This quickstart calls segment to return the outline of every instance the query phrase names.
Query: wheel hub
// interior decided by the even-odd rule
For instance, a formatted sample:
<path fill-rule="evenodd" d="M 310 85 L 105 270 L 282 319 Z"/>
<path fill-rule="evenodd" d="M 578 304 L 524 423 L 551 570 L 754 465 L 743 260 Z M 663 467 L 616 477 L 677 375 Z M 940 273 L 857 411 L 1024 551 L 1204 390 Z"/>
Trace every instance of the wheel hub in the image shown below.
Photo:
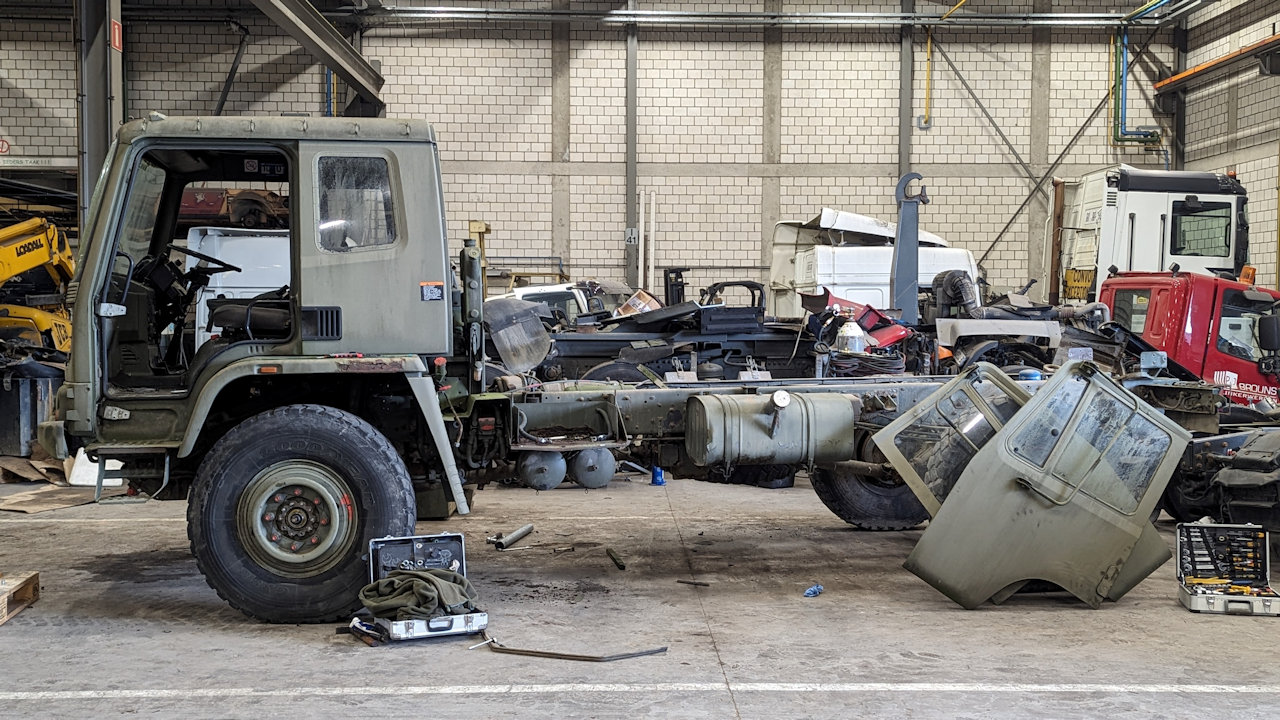
<path fill-rule="evenodd" d="M 238 507 L 238 524 L 241 540 L 250 556 L 263 567 L 285 576 L 309 576 L 322 572 L 340 561 L 355 541 L 359 523 L 346 482 L 330 468 L 309 461 L 291 460 L 273 465 L 260 472 L 247 486 Z"/>

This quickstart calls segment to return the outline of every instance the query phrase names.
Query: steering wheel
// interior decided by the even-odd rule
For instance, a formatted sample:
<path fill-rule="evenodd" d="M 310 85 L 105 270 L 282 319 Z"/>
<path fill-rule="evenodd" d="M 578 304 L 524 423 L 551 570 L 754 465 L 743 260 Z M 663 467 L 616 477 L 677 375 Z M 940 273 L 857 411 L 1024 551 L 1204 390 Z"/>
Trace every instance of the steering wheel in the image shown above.
<path fill-rule="evenodd" d="M 241 268 L 230 264 L 215 257 L 184 247 L 173 244 L 166 245 L 167 250 L 173 251 L 212 263 L 216 267 L 204 269 L 202 270 L 210 275 L 225 272 L 242 272 Z"/>

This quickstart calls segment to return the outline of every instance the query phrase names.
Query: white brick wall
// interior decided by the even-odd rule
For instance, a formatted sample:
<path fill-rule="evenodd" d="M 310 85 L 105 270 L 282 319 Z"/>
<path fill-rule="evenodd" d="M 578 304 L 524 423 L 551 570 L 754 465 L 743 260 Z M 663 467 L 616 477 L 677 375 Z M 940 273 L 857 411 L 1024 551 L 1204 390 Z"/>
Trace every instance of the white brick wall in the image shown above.
<path fill-rule="evenodd" d="M 76 110 L 75 49 L 69 24 L 6 21 L 0 24 L 0 138 L 9 144 L 8 156 L 30 158 L 62 158 L 75 156 L 77 143 Z"/>
<path fill-rule="evenodd" d="M 382 94 L 388 105 L 388 116 L 423 117 L 434 124 L 441 140 L 441 158 L 446 161 L 549 161 L 551 152 L 551 108 L 552 78 L 550 28 L 542 27 L 495 30 L 447 30 L 428 33 L 415 30 L 382 30 L 366 35 L 364 46 L 367 56 L 383 60 L 383 74 L 387 81 Z"/>
<path fill-rule="evenodd" d="M 806 221 L 816 217 L 823 206 L 880 218 L 890 221 L 896 221 L 896 205 L 894 196 L 897 180 L 896 176 L 878 177 L 803 177 L 781 178 L 780 214 L 782 219 Z M 932 231 L 937 232 L 927 221 L 921 220 Z M 923 211 L 928 214 L 932 209 L 930 205 Z"/>
<path fill-rule="evenodd" d="M 762 280 L 764 275 L 760 235 L 761 179 L 753 177 L 650 177 L 641 179 L 640 190 L 657 190 L 657 252 L 655 261 L 660 286 L 663 267 L 690 267 L 695 271 L 686 275 L 686 280 L 698 288 L 715 281 L 737 279 Z M 698 270 L 711 266 L 717 269 Z M 646 225 L 647 234 L 653 229 Z"/>
<path fill-rule="evenodd" d="M 1102 99 L 1107 96 L 1112 79 L 1109 49 L 1110 32 L 1073 30 L 1055 30 L 1052 53 L 1051 88 L 1049 156 L 1056 158 Z M 1111 142 L 1112 112 L 1109 103 L 1092 123 L 1065 161 L 1071 163 L 1104 166 L 1123 162 L 1133 164 L 1163 162 L 1164 155 L 1135 144 L 1117 146 Z M 1129 74 L 1127 130 L 1157 128 L 1167 139 L 1173 130 L 1171 118 L 1154 114 L 1150 108 L 1155 95 L 1151 85 L 1157 79 L 1145 62 L 1138 62 Z M 1160 38 L 1151 43 L 1148 50 L 1172 68 L 1173 50 Z M 1131 55 L 1143 46 L 1144 32 L 1130 35 Z"/>
<path fill-rule="evenodd" d="M 810 32 L 784 31 L 783 36 L 782 61 L 781 160 L 786 163 L 894 163 L 897 153 L 898 40 L 896 34 L 880 31 Z"/>
<path fill-rule="evenodd" d="M 625 44 L 618 41 L 618 34 L 575 26 L 571 35 L 571 135 L 568 159 L 574 162 L 625 162 L 625 131 L 626 61 Z"/>
<path fill-rule="evenodd" d="M 745 163 L 761 161 L 763 110 L 763 50 L 761 32 L 740 31 L 732 33 L 641 32 L 638 56 L 638 153 L 640 162 L 681 163 Z"/>
<path fill-rule="evenodd" d="M 482 220 L 490 223 L 491 231 L 486 241 L 487 255 L 499 265 L 502 257 L 543 257 L 552 255 L 551 240 L 551 176 L 506 175 L 453 173 L 443 177 L 451 255 L 456 255 L 466 238 L 468 220 Z"/>
<path fill-rule="evenodd" d="M 224 24 L 125 23 L 126 116 L 140 117 L 153 110 L 176 115 L 212 114 L 242 35 Z M 324 73 L 312 57 L 278 27 L 263 17 L 250 17 L 240 21 L 252 33 L 223 113 L 277 115 L 287 112 L 323 113 Z"/>
<path fill-rule="evenodd" d="M 625 179 L 620 176 L 579 176 L 570 179 L 570 194 L 573 199 L 570 216 L 571 254 L 575 277 L 586 279 L 595 278 L 622 281 L 626 278 L 624 263 L 625 245 Z"/>
<path fill-rule="evenodd" d="M 994 30 L 977 31 L 935 30 L 935 37 L 1024 159 L 1030 155 L 1030 139 L 1032 50 L 1030 31 Z M 928 163 L 1012 163 L 1016 161 L 939 53 L 935 49 L 933 67 L 931 129 L 913 131 L 912 161 Z M 922 36 L 918 41 L 915 68 L 916 90 L 915 116 L 923 115 L 925 101 L 926 45 Z"/>

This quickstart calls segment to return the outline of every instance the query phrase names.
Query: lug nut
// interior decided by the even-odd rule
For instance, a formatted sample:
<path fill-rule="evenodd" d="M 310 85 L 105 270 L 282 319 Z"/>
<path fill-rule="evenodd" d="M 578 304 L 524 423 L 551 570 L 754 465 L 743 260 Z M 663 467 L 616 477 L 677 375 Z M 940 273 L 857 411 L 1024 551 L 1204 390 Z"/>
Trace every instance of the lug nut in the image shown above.
<path fill-rule="evenodd" d="M 329 522 L 327 518 L 321 518 L 319 522 L 320 525 L 324 526 L 328 525 L 328 521 Z"/>
<path fill-rule="evenodd" d="M 321 499 L 318 497 L 313 500 L 313 504 L 318 505 L 322 504 L 321 503 Z"/>
<path fill-rule="evenodd" d="M 275 503 L 276 502 L 281 502 L 285 499 L 283 494 L 277 494 L 274 498 Z"/>
<path fill-rule="evenodd" d="M 270 522 L 274 520 L 274 514 L 272 513 L 268 513 L 263 516 L 263 520 L 267 522 Z"/>
<path fill-rule="evenodd" d="M 303 492 L 301 488 L 295 488 L 293 495 L 298 496 L 302 495 L 302 491 Z"/>
<path fill-rule="evenodd" d="M 311 544 L 314 544 L 312 545 L 318 544 L 318 537 L 314 536 L 310 539 Z"/>
<path fill-rule="evenodd" d="M 279 540 L 279 535 L 277 534 L 273 534 L 270 536 L 271 542 L 275 542 Z"/>
<path fill-rule="evenodd" d="M 292 543 L 290 547 L 291 550 L 294 551 L 298 550 L 300 546 L 299 545 L 298 543 Z"/>

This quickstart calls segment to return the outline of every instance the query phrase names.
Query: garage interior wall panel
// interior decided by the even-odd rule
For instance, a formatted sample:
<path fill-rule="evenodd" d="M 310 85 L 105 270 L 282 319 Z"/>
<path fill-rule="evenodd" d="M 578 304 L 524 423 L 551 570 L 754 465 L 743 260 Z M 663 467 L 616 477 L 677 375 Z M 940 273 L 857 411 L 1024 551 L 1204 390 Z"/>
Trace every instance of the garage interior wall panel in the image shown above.
<path fill-rule="evenodd" d="M 817 217 L 822 208 L 829 207 L 894 221 L 897 213 L 894 192 L 897 179 L 887 175 L 880 177 L 858 176 L 824 177 L 781 177 L 780 200 L 780 217 L 785 220 L 807 221 Z M 935 226 L 940 219 L 929 217 L 933 207 L 927 205 L 922 211 L 921 226 L 944 237 L 948 234 Z"/>
<path fill-rule="evenodd" d="M 13 158 L 43 159 L 48 158 L 75 158 L 77 148 L 75 49 L 71 27 L 68 23 L 0 21 L 0 139 L 7 143 L 7 156 Z"/>
<path fill-rule="evenodd" d="M 661 285 L 661 267 L 688 267 L 693 270 L 684 277 L 696 287 L 722 280 L 757 280 L 763 272 L 760 238 L 762 180 L 757 177 L 645 177 L 640 180 L 640 191 L 657 191 L 657 249 L 655 259 Z M 646 236 L 652 228 L 646 226 Z"/>
<path fill-rule="evenodd" d="M 1030 31 L 990 29 L 979 32 L 939 29 L 934 36 L 1023 158 L 1030 156 L 1032 46 Z M 931 127 L 926 130 L 913 127 L 912 162 L 917 163 L 956 163 L 1004 166 L 1017 162 L 939 53 L 935 49 L 933 66 Z M 918 88 L 913 116 L 923 116 L 925 101 L 926 55 L 922 31 L 915 63 L 915 74 Z M 891 98 L 896 121 L 896 96 Z"/>
<path fill-rule="evenodd" d="M 898 42 L 897 34 L 881 31 L 784 31 L 782 52 L 781 143 L 781 162 L 792 164 L 815 163 L 896 163 L 897 148 Z"/>
<path fill-rule="evenodd" d="M 625 161 L 626 143 L 625 122 L 626 74 L 626 50 L 617 32 L 603 32 L 575 24 L 571 32 L 570 83 L 570 140 L 568 160 L 572 162 L 621 163 Z"/>
<path fill-rule="evenodd" d="M 147 22 L 125 24 L 126 114 L 138 118 L 152 111 L 178 115 L 212 114 L 237 51 L 241 35 L 226 24 L 182 24 Z M 247 17 L 240 21 L 251 34 L 223 113 L 228 115 L 243 114 L 278 115 L 284 113 L 306 113 L 317 116 L 323 112 L 323 71 L 313 58 L 275 24 L 262 17 Z"/>
<path fill-rule="evenodd" d="M 644 32 L 640 33 L 637 83 L 638 161 L 648 163 L 754 163 L 762 159 L 763 117 L 763 56 L 762 33 L 755 31 L 717 32 Z"/>
<path fill-rule="evenodd" d="M 1092 31 L 1077 29 L 1055 29 L 1052 53 L 1049 152 L 1050 159 L 1057 157 L 1103 98 L 1107 97 L 1112 81 L 1110 31 Z M 1064 161 L 1071 164 L 1100 167 L 1124 163 L 1164 168 L 1166 144 L 1148 147 L 1136 143 L 1119 145 L 1111 141 L 1112 106 L 1109 102 L 1093 121 Z M 1154 98 L 1153 84 L 1160 76 L 1157 64 L 1145 57 L 1130 70 L 1128 83 L 1127 130 L 1157 130 L 1167 139 L 1173 131 L 1173 116 L 1157 114 L 1152 109 Z M 1175 60 L 1168 33 L 1161 33 L 1148 45 L 1148 55 L 1154 56 L 1168 68 L 1172 68 Z M 1148 29 L 1130 33 L 1131 54 L 1143 47 Z M 1111 102 L 1119 102 L 1119 91 Z"/>
<path fill-rule="evenodd" d="M 552 48 L 547 25 L 489 30 L 454 30 L 444 33 L 382 31 L 367 34 L 364 44 L 367 55 L 382 60 L 383 73 L 389 84 L 384 92 L 389 116 L 405 115 L 430 119 L 438 133 L 442 162 L 545 162 L 551 159 Z M 404 50 L 405 56 L 390 55 L 390 50 Z"/>
<path fill-rule="evenodd" d="M 485 243 L 489 257 L 545 258 L 553 255 L 551 247 L 551 205 L 552 183 L 548 175 L 445 173 L 443 180 L 451 255 L 455 255 L 463 248 L 463 242 L 468 236 L 468 220 L 483 220 L 490 223 L 491 231 Z"/>
<path fill-rule="evenodd" d="M 585 176 L 570 177 L 570 194 L 573 200 L 570 212 L 570 242 L 573 274 L 578 278 L 597 278 L 624 281 L 626 277 L 623 253 L 619 251 L 619 239 L 625 234 L 625 178 L 621 175 Z"/>

